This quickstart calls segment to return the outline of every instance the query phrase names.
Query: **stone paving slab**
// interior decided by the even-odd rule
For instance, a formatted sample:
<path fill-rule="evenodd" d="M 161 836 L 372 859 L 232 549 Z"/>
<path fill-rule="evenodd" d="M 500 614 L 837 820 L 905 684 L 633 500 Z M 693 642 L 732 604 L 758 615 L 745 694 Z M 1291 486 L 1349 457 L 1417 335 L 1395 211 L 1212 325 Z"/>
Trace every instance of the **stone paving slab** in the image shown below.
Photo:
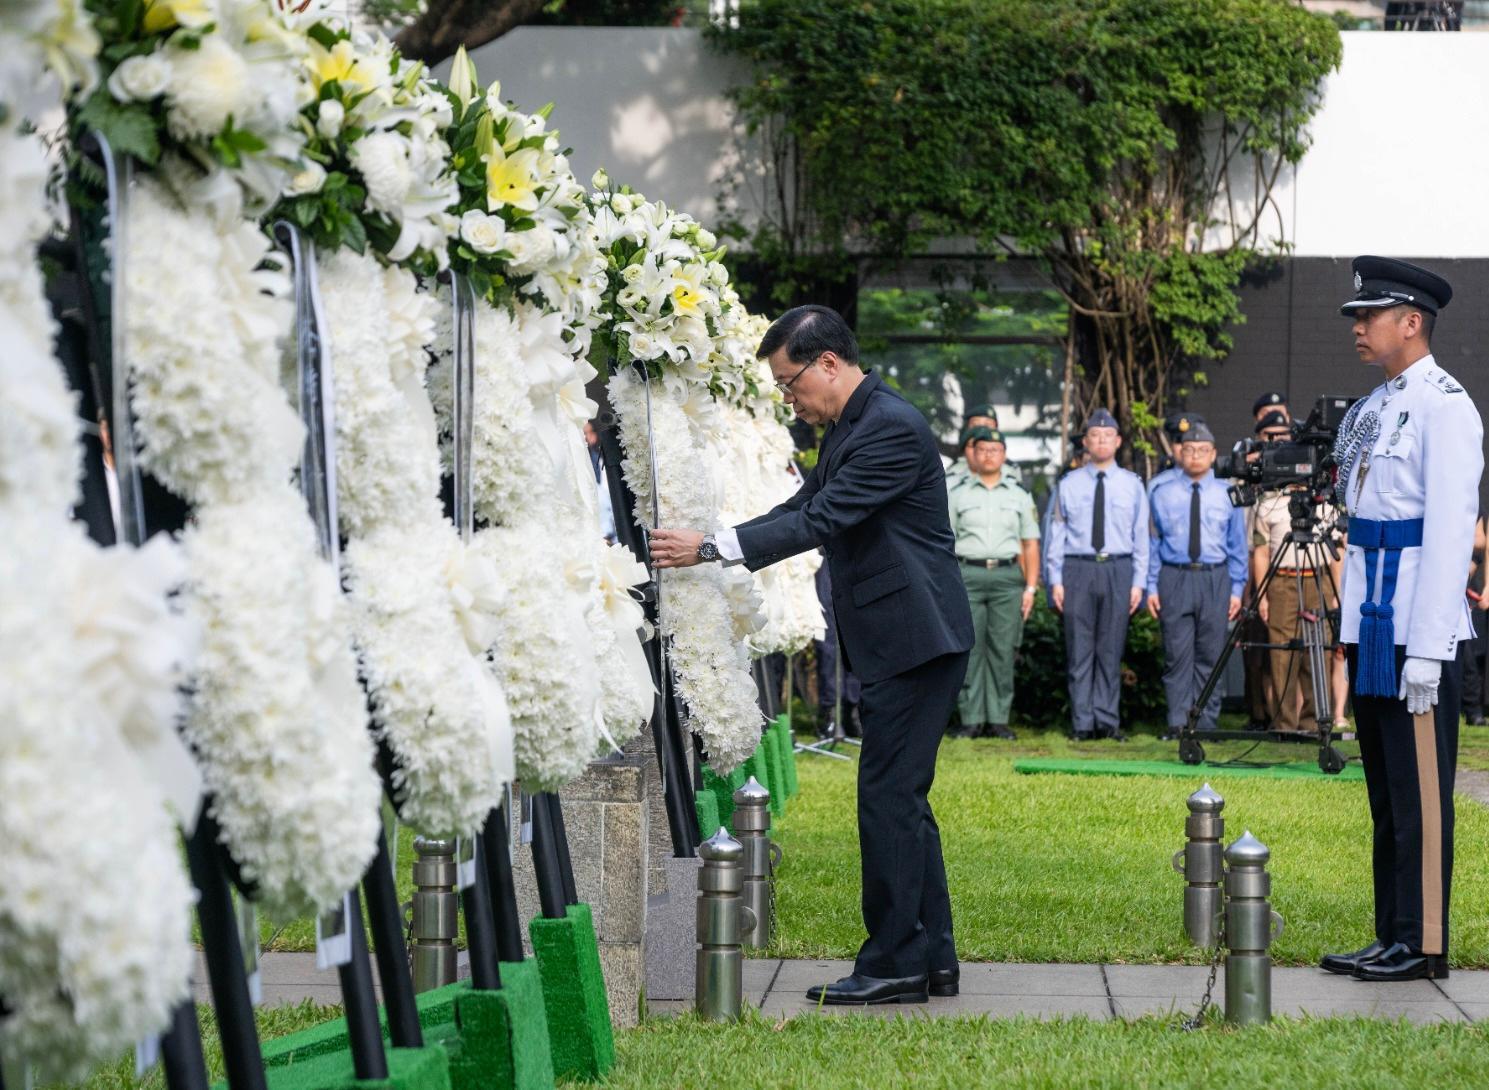
<path fill-rule="evenodd" d="M 1209 970 L 1202 966 L 986 963 L 963 963 L 960 995 L 923 1004 L 892 1004 L 873 1007 L 820 1006 L 805 999 L 806 989 L 851 973 L 852 962 L 845 960 L 792 960 L 746 959 L 743 966 L 744 1000 L 770 1018 L 788 1018 L 817 1010 L 830 1015 L 931 1018 L 940 1016 L 1137 1018 L 1144 1015 L 1189 1013 L 1198 1006 Z M 1447 981 L 1421 981 L 1389 985 L 1364 983 L 1311 968 L 1286 967 L 1273 969 L 1273 1009 L 1275 1014 L 1321 1016 L 1338 1015 L 1388 1019 L 1405 1018 L 1415 1023 L 1489 1021 L 1489 971 L 1455 971 Z M 341 996 L 336 970 L 317 970 L 311 953 L 264 953 L 261 958 L 264 1006 L 312 1000 L 324 1004 L 340 1004 Z M 692 1000 L 650 1001 L 651 1015 L 672 1016 L 692 1010 Z M 198 955 L 193 987 L 199 1002 L 210 1002 L 204 960 Z M 1215 1003 L 1223 1006 L 1223 970 L 1216 982 Z"/>

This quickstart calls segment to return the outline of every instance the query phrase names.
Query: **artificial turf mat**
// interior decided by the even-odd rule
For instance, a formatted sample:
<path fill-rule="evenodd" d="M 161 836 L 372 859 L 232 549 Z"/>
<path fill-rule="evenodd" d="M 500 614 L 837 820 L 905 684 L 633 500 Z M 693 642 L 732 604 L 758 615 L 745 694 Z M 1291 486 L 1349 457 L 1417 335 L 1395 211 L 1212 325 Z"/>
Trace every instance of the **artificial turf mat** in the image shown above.
<path fill-rule="evenodd" d="M 1024 758 L 1013 761 L 1014 772 L 1025 774 L 1051 773 L 1102 776 L 1176 776 L 1196 778 L 1211 774 L 1288 779 L 1313 779 L 1351 781 L 1364 781 L 1363 767 L 1356 763 L 1350 763 L 1339 773 L 1334 775 L 1324 774 L 1314 762 L 1288 762 L 1268 765 L 1214 764 L 1187 765 L 1179 761 L 1136 760 L 1111 760 L 1068 758 Z"/>
<path fill-rule="evenodd" d="M 716 795 L 712 791 L 704 790 L 698 792 L 695 797 L 695 813 L 701 840 L 708 840 L 723 824 L 718 813 L 718 804 Z"/>
<path fill-rule="evenodd" d="M 530 934 L 541 977 L 554 1073 L 557 1077 L 593 1081 L 604 1075 L 614 1065 L 614 1040 L 591 909 L 585 904 L 570 905 L 563 919 L 537 917 L 530 923 Z"/>
<path fill-rule="evenodd" d="M 799 788 L 794 736 L 791 728 L 790 717 L 784 713 L 776 718 L 772 728 L 776 733 L 782 749 L 782 765 L 785 781 L 785 795 L 788 801 L 797 795 Z"/>
<path fill-rule="evenodd" d="M 283 1063 L 265 1068 L 269 1090 L 405 1090 L 451 1090 L 449 1062 L 445 1049 L 436 1044 L 427 1044 L 421 1049 L 386 1049 L 389 1075 L 388 1079 L 358 1080 L 355 1076 L 351 1053 L 344 1048 L 307 1057 L 293 1063 Z M 227 1090 L 227 1082 L 214 1084 L 213 1090 Z"/>
<path fill-rule="evenodd" d="M 458 1029 L 458 1043 L 450 1040 L 450 1080 L 453 1090 L 549 1090 L 555 1083 L 544 997 L 538 964 L 530 959 L 519 963 L 500 963 L 502 989 L 494 991 L 466 989 L 455 995 L 455 1018 Z"/>

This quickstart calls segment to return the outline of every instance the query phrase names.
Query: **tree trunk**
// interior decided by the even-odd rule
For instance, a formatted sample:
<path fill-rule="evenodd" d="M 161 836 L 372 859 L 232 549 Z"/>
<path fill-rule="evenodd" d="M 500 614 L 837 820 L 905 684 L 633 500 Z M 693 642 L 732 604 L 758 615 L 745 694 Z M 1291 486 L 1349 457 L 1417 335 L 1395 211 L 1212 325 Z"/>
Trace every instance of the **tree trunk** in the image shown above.
<path fill-rule="evenodd" d="M 396 42 L 403 55 L 432 66 L 449 57 L 462 45 L 472 49 L 491 41 L 525 22 L 543 8 L 545 0 L 430 0 L 427 11 L 398 35 Z"/>

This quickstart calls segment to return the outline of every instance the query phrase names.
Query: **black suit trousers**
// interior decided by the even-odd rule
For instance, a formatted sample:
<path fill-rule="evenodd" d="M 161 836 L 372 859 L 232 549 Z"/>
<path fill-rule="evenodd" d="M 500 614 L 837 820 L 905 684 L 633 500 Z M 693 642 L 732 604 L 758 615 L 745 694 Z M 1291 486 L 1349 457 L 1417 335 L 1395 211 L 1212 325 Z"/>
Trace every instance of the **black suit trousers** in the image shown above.
<path fill-rule="evenodd" d="M 863 684 L 860 708 L 863 734 L 858 776 L 858 814 L 862 875 L 862 913 L 868 936 L 857 956 L 855 971 L 881 979 L 907 977 L 956 966 L 950 903 L 939 832 L 928 797 L 933 782 L 938 748 L 964 679 L 969 656 L 966 651 L 939 656 L 901 674 Z"/>
<path fill-rule="evenodd" d="M 1461 692 L 1461 666 L 1456 660 L 1443 663 L 1437 703 L 1428 713 L 1413 717 L 1403 699 L 1353 696 L 1357 732 L 1374 830 L 1373 867 L 1377 939 L 1388 945 L 1399 942 L 1423 953 L 1446 954 L 1448 947 L 1448 913 L 1453 865 L 1454 819 L 1453 789 L 1456 769 Z M 1356 675 L 1358 645 L 1346 645 L 1352 694 Z M 1398 680 L 1405 660 L 1404 647 L 1395 648 Z"/>

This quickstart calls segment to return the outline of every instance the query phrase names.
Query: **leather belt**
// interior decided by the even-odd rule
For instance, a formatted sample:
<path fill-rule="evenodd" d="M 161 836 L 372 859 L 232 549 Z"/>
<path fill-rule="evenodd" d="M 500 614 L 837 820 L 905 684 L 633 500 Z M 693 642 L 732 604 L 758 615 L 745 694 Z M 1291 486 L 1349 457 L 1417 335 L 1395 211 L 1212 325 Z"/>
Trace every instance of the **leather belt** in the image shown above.
<path fill-rule="evenodd" d="M 1312 576 L 1316 573 L 1314 569 L 1278 568 L 1276 574 L 1282 576 Z"/>
<path fill-rule="evenodd" d="M 1103 552 L 1091 554 L 1075 554 L 1067 556 L 1065 560 L 1074 560 L 1089 561 L 1097 563 L 1105 563 L 1130 558 L 1131 554 L 1111 554 Z"/>
<path fill-rule="evenodd" d="M 1018 563 L 1018 558 L 988 558 L 978 559 L 958 556 L 958 561 L 967 567 L 993 569 L 1013 566 Z"/>
<path fill-rule="evenodd" d="M 1219 562 L 1163 562 L 1162 567 L 1193 571 L 1207 571 L 1225 567 L 1226 561 Z"/>

